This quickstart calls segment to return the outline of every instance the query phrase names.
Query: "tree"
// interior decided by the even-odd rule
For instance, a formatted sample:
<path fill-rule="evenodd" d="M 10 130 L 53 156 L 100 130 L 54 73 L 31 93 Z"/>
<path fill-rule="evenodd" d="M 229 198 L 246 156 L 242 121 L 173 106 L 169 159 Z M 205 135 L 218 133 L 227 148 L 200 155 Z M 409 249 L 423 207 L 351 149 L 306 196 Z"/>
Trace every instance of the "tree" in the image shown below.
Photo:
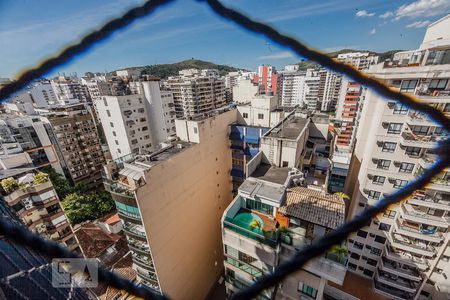
<path fill-rule="evenodd" d="M 49 179 L 49 175 L 45 173 L 39 172 L 39 173 L 35 175 L 34 185 L 35 184 L 41 184 L 47 182 Z"/>
<path fill-rule="evenodd" d="M 101 217 L 115 209 L 115 205 L 109 193 L 103 191 L 98 192 L 90 193 L 87 194 L 71 193 L 65 196 L 64 200 L 62 202 L 64 209 L 69 220 L 73 224 L 80 223 L 84 221 L 97 219 Z"/>
<path fill-rule="evenodd" d="M 0 183 L 4 191 L 9 194 L 10 193 L 11 193 L 17 189 L 19 188 L 18 182 L 12 177 L 8 177 L 10 178 L 3 179 Z"/>
<path fill-rule="evenodd" d="M 42 171 L 48 175 L 54 187 L 59 198 L 60 199 L 64 199 L 66 195 L 67 195 L 73 192 L 73 189 L 63 175 L 57 173 L 54 169 L 50 167 Z"/>

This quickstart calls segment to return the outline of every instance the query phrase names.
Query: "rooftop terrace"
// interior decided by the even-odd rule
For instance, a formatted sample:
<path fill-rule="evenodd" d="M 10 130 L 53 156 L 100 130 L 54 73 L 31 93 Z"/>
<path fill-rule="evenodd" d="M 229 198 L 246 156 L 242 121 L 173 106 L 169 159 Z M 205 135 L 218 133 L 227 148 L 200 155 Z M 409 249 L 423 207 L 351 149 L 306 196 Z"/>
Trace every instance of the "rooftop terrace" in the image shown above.
<path fill-rule="evenodd" d="M 268 164 L 261 163 L 257 168 L 251 175 L 252 177 L 257 178 L 261 180 L 267 181 L 283 185 L 288 177 L 290 169 L 292 168 L 284 167 L 286 168 L 280 168 L 272 166 Z"/>

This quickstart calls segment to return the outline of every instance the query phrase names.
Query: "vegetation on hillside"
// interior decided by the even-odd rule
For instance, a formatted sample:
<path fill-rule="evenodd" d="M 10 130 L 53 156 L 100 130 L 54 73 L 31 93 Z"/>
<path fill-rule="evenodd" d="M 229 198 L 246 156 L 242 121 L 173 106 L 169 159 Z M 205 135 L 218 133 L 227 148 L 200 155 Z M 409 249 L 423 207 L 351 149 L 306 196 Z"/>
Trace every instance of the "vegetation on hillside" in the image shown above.
<path fill-rule="evenodd" d="M 379 62 L 383 62 L 387 59 L 391 59 L 392 58 L 394 53 L 404 50 L 391 50 L 384 52 L 376 52 L 368 50 L 345 49 L 342 49 L 337 51 L 327 53 L 327 55 L 332 56 L 330 57 L 336 58 L 339 54 L 343 54 L 353 52 L 369 52 L 376 53 L 380 58 L 379 57 Z M 316 63 L 311 61 L 305 60 L 303 60 L 298 63 L 300 70 L 305 70 L 310 68 L 314 68 L 320 66 Z"/>
<path fill-rule="evenodd" d="M 159 64 L 146 66 L 142 72 L 142 74 L 155 76 L 161 78 L 166 78 L 170 76 L 176 76 L 180 70 L 187 69 L 218 69 L 221 76 L 229 72 L 238 71 L 237 68 L 225 65 L 221 65 L 210 62 L 199 60 L 194 59 L 190 59 L 179 62 L 170 64 Z"/>

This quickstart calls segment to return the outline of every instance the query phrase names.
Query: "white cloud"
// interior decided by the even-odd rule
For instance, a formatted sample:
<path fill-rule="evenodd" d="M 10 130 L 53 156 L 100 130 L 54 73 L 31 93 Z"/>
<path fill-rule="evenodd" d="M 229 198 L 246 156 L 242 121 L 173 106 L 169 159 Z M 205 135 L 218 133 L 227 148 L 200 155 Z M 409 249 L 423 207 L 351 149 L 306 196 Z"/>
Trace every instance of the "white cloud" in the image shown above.
<path fill-rule="evenodd" d="M 261 60 L 268 59 L 281 59 L 290 58 L 294 57 L 294 54 L 292 52 L 288 51 L 284 51 L 282 52 L 278 52 L 268 55 L 260 56 L 257 58 Z"/>
<path fill-rule="evenodd" d="M 430 24 L 430 21 L 428 20 L 424 21 L 417 21 L 410 24 L 406 25 L 407 28 L 420 28 L 425 27 Z"/>
<path fill-rule="evenodd" d="M 450 10 L 450 0 L 417 0 L 411 3 L 403 5 L 398 8 L 396 12 L 396 20 L 405 17 L 412 17 L 410 18 L 429 16 L 434 16 L 442 14 Z"/>
<path fill-rule="evenodd" d="M 360 10 L 362 11 L 358 11 L 356 14 L 356 17 L 371 17 L 375 15 L 375 13 L 371 13 L 365 10 Z"/>
<path fill-rule="evenodd" d="M 389 11 L 388 11 L 383 14 L 379 15 L 379 18 L 386 19 L 393 16 L 394 15 L 393 12 Z"/>
<path fill-rule="evenodd" d="M 369 35 L 373 35 L 376 34 L 376 30 L 374 27 L 370 32 L 369 30 Z"/>

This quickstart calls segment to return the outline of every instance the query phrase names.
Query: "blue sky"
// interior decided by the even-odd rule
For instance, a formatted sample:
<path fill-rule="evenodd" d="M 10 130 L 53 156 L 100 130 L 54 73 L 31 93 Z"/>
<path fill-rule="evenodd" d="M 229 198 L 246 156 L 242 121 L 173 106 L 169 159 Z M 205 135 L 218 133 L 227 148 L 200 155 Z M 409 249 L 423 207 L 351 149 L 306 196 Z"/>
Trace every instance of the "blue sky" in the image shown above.
<path fill-rule="evenodd" d="M 179 0 L 159 10 L 153 15 L 135 23 L 69 64 L 61 67 L 58 72 L 76 72 L 80 75 L 86 71 L 111 71 L 122 67 L 174 62 L 191 58 L 201 59 L 253 70 L 261 63 L 271 64 L 278 67 L 301 60 L 284 49 L 278 47 L 259 37 L 244 31 L 212 14 L 206 4 L 191 0 Z M 327 51 L 332 51 L 345 48 L 368 49 L 378 51 L 393 49 L 413 49 L 418 47 L 428 24 L 450 12 L 450 0 L 318 0 L 227 0 L 223 2 L 240 10 L 253 17 L 270 23 L 283 32 L 305 41 L 308 45 Z M 0 0 L 0 77 L 14 77 L 24 68 L 32 66 L 44 58 L 62 49 L 67 44 L 75 41 L 91 30 L 97 28 L 110 18 L 121 15 L 133 4 L 140 4 L 142 0 Z"/>

